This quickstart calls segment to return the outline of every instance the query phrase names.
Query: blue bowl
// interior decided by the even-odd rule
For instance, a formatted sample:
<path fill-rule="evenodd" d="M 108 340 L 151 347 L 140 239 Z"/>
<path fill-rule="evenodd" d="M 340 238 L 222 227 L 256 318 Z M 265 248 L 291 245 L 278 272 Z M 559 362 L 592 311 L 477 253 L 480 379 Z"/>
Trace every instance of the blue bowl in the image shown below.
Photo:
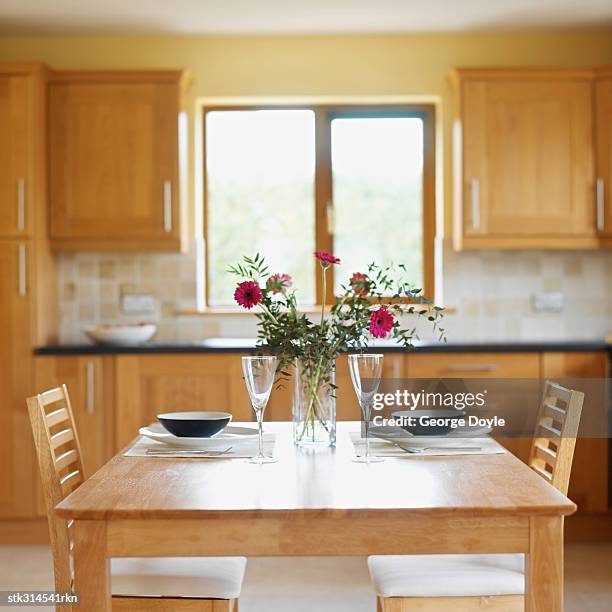
<path fill-rule="evenodd" d="M 157 415 L 158 420 L 166 430 L 177 437 L 208 438 L 213 436 L 224 429 L 228 425 L 232 418 L 231 413 L 221 412 L 171 412 Z"/>

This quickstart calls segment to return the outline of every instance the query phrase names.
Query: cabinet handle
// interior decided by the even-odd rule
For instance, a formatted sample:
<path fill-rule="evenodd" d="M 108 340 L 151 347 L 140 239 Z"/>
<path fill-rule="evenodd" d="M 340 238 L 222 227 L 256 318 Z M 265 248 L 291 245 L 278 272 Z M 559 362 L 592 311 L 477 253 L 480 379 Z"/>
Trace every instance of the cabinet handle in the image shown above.
<path fill-rule="evenodd" d="M 163 184 L 163 193 L 164 215 L 164 232 L 172 232 L 172 185 L 171 181 L 166 180 Z"/>
<path fill-rule="evenodd" d="M 27 292 L 26 263 L 26 244 L 19 244 L 18 249 L 18 290 L 19 296 L 25 296 Z"/>
<path fill-rule="evenodd" d="M 596 197 L 597 229 L 602 232 L 605 228 L 604 210 L 605 196 L 605 186 L 603 178 L 598 178 L 596 182 Z"/>
<path fill-rule="evenodd" d="M 326 206 L 327 226 L 328 234 L 333 236 L 334 230 L 334 210 L 332 201 L 328 199 Z"/>
<path fill-rule="evenodd" d="M 490 372 L 495 371 L 499 369 L 499 364 L 488 364 L 448 364 L 448 370 L 454 372 Z"/>
<path fill-rule="evenodd" d="M 94 389 L 95 381 L 95 365 L 93 361 L 89 360 L 87 363 L 86 378 L 86 410 L 89 415 L 94 414 L 95 408 L 95 387 Z"/>
<path fill-rule="evenodd" d="M 24 231 L 25 227 L 25 180 L 20 178 L 17 182 L 17 225 L 18 231 Z"/>
<path fill-rule="evenodd" d="M 475 231 L 480 229 L 480 184 L 478 179 L 473 178 L 471 182 L 471 196 L 472 218 L 472 227 Z"/>
<path fill-rule="evenodd" d="M 397 359 L 393 361 L 392 370 L 392 375 L 394 379 L 399 379 L 400 377 L 401 364 L 399 360 Z"/>

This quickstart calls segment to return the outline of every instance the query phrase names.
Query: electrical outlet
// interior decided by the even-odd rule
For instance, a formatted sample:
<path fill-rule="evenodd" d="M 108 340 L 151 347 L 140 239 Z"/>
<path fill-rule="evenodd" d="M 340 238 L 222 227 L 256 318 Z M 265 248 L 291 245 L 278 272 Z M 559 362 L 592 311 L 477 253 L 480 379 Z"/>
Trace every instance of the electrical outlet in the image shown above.
<path fill-rule="evenodd" d="M 559 313 L 563 311 L 564 307 L 564 294 L 561 292 L 541 292 L 532 294 L 531 299 L 531 307 L 534 312 L 547 313 Z"/>
<path fill-rule="evenodd" d="M 126 314 L 155 314 L 157 305 L 157 300 L 153 295 L 149 294 L 126 293 L 122 295 L 121 302 L 121 309 Z"/>

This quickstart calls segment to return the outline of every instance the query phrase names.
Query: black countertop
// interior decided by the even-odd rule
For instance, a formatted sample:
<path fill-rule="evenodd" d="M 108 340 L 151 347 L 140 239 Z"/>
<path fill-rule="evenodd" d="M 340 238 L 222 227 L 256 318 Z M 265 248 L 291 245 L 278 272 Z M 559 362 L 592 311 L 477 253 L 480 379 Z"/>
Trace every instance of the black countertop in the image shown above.
<path fill-rule="evenodd" d="M 228 353 L 242 353 L 254 351 L 256 340 L 243 338 L 212 338 L 195 342 L 152 342 L 137 346 L 116 346 L 87 344 L 67 345 L 52 345 L 35 348 L 35 355 L 135 354 Z M 612 345 L 604 340 L 589 340 L 581 341 L 570 340 L 566 341 L 540 341 L 524 342 L 518 341 L 464 342 L 441 343 L 433 342 L 418 342 L 415 347 L 415 352 L 424 353 L 485 352 L 547 352 L 612 351 Z M 377 341 L 367 350 L 376 350 L 384 352 L 399 352 L 407 350 L 390 341 Z"/>

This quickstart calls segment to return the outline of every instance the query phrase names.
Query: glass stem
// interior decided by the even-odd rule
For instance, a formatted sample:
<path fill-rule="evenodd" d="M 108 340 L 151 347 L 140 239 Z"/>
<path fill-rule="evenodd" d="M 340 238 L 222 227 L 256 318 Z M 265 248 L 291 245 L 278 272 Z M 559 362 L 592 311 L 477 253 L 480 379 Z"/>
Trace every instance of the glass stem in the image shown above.
<path fill-rule="evenodd" d="M 365 429 L 366 445 L 366 451 L 365 455 L 367 461 L 370 457 L 370 449 L 369 428 L 369 424 L 370 408 L 367 402 L 364 406 L 363 414 L 364 420 Z"/>
<path fill-rule="evenodd" d="M 258 409 L 260 410 L 255 410 L 258 426 L 258 447 L 259 449 L 258 454 L 258 458 L 264 458 L 263 447 L 263 409 Z"/>

